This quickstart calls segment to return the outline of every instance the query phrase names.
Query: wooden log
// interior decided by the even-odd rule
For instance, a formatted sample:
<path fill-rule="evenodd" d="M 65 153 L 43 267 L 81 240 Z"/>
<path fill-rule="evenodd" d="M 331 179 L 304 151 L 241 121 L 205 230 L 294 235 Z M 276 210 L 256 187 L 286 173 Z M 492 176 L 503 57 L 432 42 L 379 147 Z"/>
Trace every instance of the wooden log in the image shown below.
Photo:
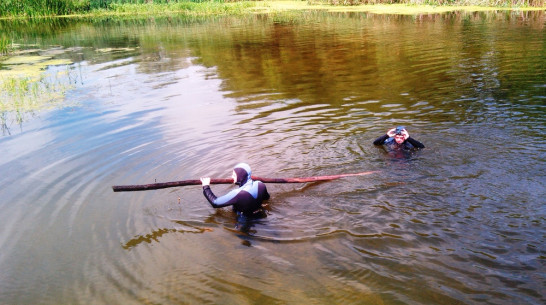
<path fill-rule="evenodd" d="M 375 173 L 379 171 L 370 171 L 366 172 L 335 175 L 288 178 L 267 178 L 252 176 L 252 180 L 257 180 L 266 183 L 302 183 L 322 181 L 328 181 L 346 177 L 369 175 Z M 113 192 L 136 191 L 141 191 L 159 189 L 190 185 L 201 185 L 201 180 L 182 180 L 180 181 L 166 182 L 141 185 L 112 186 Z M 233 179 L 211 179 L 210 184 L 233 184 Z"/>

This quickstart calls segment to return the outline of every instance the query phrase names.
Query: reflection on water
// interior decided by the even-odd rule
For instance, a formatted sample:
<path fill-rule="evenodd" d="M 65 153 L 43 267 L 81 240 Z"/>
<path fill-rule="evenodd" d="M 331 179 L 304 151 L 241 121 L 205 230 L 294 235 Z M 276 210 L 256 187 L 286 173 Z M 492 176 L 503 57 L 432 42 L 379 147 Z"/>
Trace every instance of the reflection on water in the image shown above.
<path fill-rule="evenodd" d="M 333 14 L 304 12 L 299 16 L 255 16 L 242 18 L 55 21 L 48 23 L 0 23 L 22 45 L 37 44 L 41 51 L 56 45 L 57 58 L 72 61 L 76 80 L 64 99 L 70 107 L 40 112 L 22 123 L 20 130 L 0 138 L 0 207 L 0 270 L 0 303 L 96 304 L 141 303 L 286 303 L 457 304 L 461 303 L 542 304 L 546 299 L 543 289 L 545 264 L 545 111 L 546 87 L 544 13 L 459 13 L 425 16 L 377 16 L 366 14 Z M 244 224 L 229 209 L 211 210 L 198 186 L 142 192 L 113 193 L 110 186 L 194 179 L 202 176 L 229 177 L 234 164 L 247 161 L 256 175 L 266 177 L 295 177 L 379 170 L 377 174 L 309 184 L 271 184 L 266 218 Z M 371 142 L 396 125 L 402 125 L 427 148 L 401 159 Z M 214 185 L 214 192 L 228 192 L 234 186 Z"/>

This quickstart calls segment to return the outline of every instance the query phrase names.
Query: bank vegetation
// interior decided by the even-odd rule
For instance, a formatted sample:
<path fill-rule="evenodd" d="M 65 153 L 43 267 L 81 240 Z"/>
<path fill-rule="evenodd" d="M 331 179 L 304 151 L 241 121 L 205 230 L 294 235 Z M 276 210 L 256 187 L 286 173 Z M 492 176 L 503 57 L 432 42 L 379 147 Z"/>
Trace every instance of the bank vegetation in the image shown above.
<path fill-rule="evenodd" d="M 1 0 L 0 5 L 0 17 L 32 17 L 114 13 L 112 14 L 158 13 L 173 12 L 197 14 L 233 14 L 251 11 L 254 6 L 267 7 L 269 3 L 282 2 L 287 1 L 247 1 L 225 0 L 93 0 Z M 306 0 L 298 1 L 299 5 L 291 5 L 295 9 L 305 7 L 311 9 L 317 6 L 349 6 L 372 5 L 390 5 L 395 4 L 433 6 L 449 6 L 458 7 L 462 6 L 508 8 L 544 8 L 546 0 Z"/>

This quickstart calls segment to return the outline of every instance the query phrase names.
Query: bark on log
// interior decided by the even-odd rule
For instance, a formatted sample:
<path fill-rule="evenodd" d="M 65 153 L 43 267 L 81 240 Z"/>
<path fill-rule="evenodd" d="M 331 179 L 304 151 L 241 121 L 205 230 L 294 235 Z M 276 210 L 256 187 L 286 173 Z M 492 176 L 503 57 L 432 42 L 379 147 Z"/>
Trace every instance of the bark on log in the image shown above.
<path fill-rule="evenodd" d="M 265 183 L 302 183 L 322 181 L 328 181 L 346 177 L 368 175 L 379 171 L 369 171 L 367 172 L 355 173 L 334 175 L 306 177 L 286 178 L 267 178 L 252 176 L 252 179 L 261 181 Z M 138 185 L 112 186 L 113 192 L 136 191 L 141 191 L 159 189 L 190 185 L 201 185 L 201 180 L 183 180 L 179 181 Z M 210 184 L 233 184 L 233 179 L 211 179 Z"/>

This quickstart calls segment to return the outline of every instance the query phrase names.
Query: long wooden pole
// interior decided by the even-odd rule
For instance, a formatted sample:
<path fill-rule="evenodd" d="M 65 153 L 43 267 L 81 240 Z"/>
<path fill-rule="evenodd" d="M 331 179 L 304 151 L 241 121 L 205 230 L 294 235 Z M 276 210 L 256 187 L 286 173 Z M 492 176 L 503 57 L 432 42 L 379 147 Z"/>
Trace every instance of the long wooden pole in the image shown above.
<path fill-rule="evenodd" d="M 261 181 L 265 183 L 302 183 L 322 181 L 328 181 L 346 177 L 369 175 L 375 173 L 379 171 L 369 171 L 367 172 L 321 176 L 304 177 L 294 178 L 267 178 L 252 176 L 252 179 Z M 135 191 L 139 191 L 159 189 L 190 185 L 201 185 L 201 180 L 182 180 L 180 181 L 166 182 L 141 185 L 112 186 L 113 192 Z M 211 179 L 210 184 L 233 184 L 233 179 Z"/>

